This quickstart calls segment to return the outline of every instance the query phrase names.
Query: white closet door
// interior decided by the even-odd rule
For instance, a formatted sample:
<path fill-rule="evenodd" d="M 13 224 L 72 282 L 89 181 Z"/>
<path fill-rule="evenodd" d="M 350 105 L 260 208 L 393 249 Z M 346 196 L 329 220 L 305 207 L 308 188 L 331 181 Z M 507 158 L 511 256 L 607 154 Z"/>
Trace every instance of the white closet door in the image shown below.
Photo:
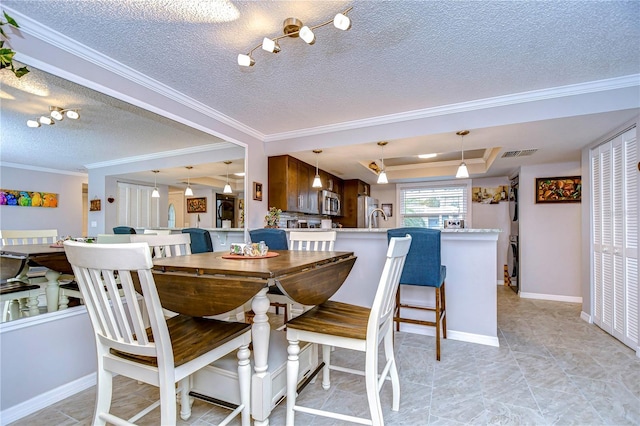
<path fill-rule="evenodd" d="M 636 141 L 636 133 L 635 128 L 596 148 L 591 151 L 592 212 L 592 254 L 593 310 L 594 322 L 606 331 L 633 348 L 638 347 L 638 330 L 639 326 L 638 313 L 640 302 L 638 287 L 638 182 L 637 175 L 638 145 Z"/>
<path fill-rule="evenodd" d="M 151 197 L 153 187 L 144 186 L 121 182 L 118 182 L 118 225 L 130 226 L 136 228 L 160 227 L 159 199 Z"/>

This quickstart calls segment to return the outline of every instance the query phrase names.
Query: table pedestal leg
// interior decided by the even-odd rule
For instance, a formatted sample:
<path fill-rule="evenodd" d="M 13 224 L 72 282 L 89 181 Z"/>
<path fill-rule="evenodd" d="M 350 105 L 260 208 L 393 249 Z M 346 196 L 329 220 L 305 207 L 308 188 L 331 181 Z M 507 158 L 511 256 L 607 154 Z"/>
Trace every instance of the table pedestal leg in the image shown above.
<path fill-rule="evenodd" d="M 47 304 L 47 312 L 54 312 L 58 310 L 59 302 L 59 287 L 58 278 L 62 275 L 58 272 L 51 270 L 49 270 L 44 274 L 48 281 L 45 291 Z"/>
<path fill-rule="evenodd" d="M 270 327 L 267 314 L 270 304 L 267 294 L 267 288 L 265 287 L 253 298 L 251 306 L 255 315 L 253 320 L 252 333 L 254 364 L 254 368 L 255 372 L 252 377 L 251 394 L 251 412 L 255 426 L 266 426 L 270 423 L 268 418 L 271 411 L 272 385 L 271 380 L 271 373 L 267 372 L 268 365 L 267 360 L 269 347 Z"/>

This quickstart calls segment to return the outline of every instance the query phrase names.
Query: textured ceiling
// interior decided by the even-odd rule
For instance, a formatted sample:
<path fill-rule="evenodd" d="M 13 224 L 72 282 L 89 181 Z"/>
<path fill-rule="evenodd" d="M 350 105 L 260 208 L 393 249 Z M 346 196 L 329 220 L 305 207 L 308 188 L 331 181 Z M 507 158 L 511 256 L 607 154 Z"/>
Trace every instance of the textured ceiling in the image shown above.
<path fill-rule="evenodd" d="M 238 122 L 272 141 L 298 131 L 513 94 L 638 74 L 640 70 L 640 1 L 591 2 L 403 1 L 252 1 L 212 2 L 141 1 L 5 0 L 2 4 L 177 91 Z M 560 148 L 554 158 L 561 162 L 579 160 L 579 148 L 637 114 L 637 109 L 597 116 L 583 116 L 571 123 L 573 134 L 567 137 L 567 122 L 530 123 L 528 128 L 478 129 L 467 138 L 472 149 Z M 280 53 L 272 54 L 256 49 L 254 68 L 240 68 L 236 62 L 237 53 L 246 53 L 264 38 L 280 35 L 283 19 L 295 16 L 308 25 L 318 24 L 351 6 L 352 29 L 343 33 L 331 26 L 316 29 L 317 42 L 311 47 L 298 39 L 282 39 Z M 326 149 L 321 158 L 342 176 L 371 177 L 365 165 L 379 157 L 376 146 L 372 143 L 346 151 Z M 425 129 L 425 136 L 389 143 L 388 156 L 405 157 L 425 151 L 454 152 L 458 149 L 454 131 L 446 136 Z M 177 144 L 175 140 L 158 140 L 158 151 Z M 308 149 L 295 155 L 312 163 L 313 156 Z M 127 128 L 118 117 L 112 117 L 117 127 Z M 160 123 L 158 133 L 165 133 L 167 123 Z M 356 162 L 365 164 L 362 176 Z M 344 159 L 353 156 L 354 163 L 346 164 Z"/>

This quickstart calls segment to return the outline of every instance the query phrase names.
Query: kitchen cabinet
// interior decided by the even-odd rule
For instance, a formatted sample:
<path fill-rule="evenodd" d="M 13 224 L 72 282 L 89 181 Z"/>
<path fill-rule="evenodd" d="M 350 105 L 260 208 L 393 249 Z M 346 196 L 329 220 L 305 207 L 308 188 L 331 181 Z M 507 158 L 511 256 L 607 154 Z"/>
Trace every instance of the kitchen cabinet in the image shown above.
<path fill-rule="evenodd" d="M 282 209 L 283 211 L 313 214 L 318 214 L 318 189 L 312 187 L 312 183 L 315 176 L 315 167 L 287 155 L 279 156 L 269 157 L 268 162 L 268 199 L 269 207 L 274 207 Z"/>

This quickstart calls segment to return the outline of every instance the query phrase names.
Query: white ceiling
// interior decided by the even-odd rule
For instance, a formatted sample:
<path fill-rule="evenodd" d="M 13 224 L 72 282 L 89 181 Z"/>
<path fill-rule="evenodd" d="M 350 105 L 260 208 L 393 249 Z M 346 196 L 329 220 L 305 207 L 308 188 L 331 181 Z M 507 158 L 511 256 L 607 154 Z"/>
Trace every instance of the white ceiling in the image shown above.
<path fill-rule="evenodd" d="M 438 166 L 415 165 L 411 155 L 429 152 L 458 156 L 461 142 L 455 131 L 467 128 L 472 131 L 464 140 L 465 150 L 475 150 L 485 158 L 468 161 L 473 177 L 506 175 L 521 165 L 580 160 L 580 149 L 640 113 L 640 1 L 595 2 L 395 1 L 216 1 L 188 2 L 53 0 L 3 0 L 3 7 L 21 23 L 22 33 L 10 32 L 10 41 L 19 52 L 34 34 L 109 58 L 115 70 L 140 72 L 148 81 L 209 110 L 222 122 L 263 141 L 268 154 L 289 153 L 314 165 L 313 148 L 324 149 L 318 158 L 320 167 L 343 178 L 359 178 L 375 183 L 375 175 L 365 166 L 381 157 L 378 140 L 390 140 L 384 152 L 392 183 L 453 175 L 458 160 L 439 161 Z M 63 84 L 36 103 L 18 97 L 2 100 L 2 161 L 75 171 L 98 162 L 215 143 L 220 141 L 148 114 L 141 119 L 126 120 L 131 108 L 102 96 L 75 98 Z M 308 25 L 318 24 L 351 6 L 352 29 L 343 33 L 330 25 L 316 30 L 317 41 L 312 47 L 297 39 L 280 40 L 281 52 L 276 55 L 256 49 L 254 68 L 240 68 L 236 62 L 237 53 L 246 53 L 265 38 L 279 36 L 283 19 L 295 16 Z M 82 118 L 76 123 L 61 122 L 52 128 L 28 129 L 21 124 L 46 107 L 64 103 L 82 104 Z M 539 149 L 533 156 L 502 159 L 505 150 Z M 89 134 L 101 119 L 111 124 L 103 135 Z M 3 90 L 9 85 L 6 75 L 2 75 Z"/>

